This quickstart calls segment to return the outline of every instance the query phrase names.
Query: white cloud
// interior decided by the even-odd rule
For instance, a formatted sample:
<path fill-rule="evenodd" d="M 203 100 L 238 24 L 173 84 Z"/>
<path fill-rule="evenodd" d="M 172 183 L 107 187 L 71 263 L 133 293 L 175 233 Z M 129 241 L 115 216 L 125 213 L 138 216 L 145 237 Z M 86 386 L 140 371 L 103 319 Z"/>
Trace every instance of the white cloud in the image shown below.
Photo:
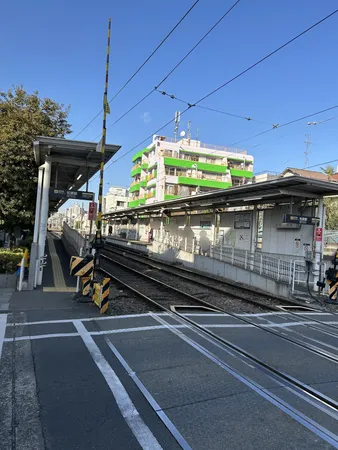
<path fill-rule="evenodd" d="M 145 124 L 149 124 L 151 121 L 152 120 L 150 112 L 144 112 L 141 116 L 141 118 Z"/>

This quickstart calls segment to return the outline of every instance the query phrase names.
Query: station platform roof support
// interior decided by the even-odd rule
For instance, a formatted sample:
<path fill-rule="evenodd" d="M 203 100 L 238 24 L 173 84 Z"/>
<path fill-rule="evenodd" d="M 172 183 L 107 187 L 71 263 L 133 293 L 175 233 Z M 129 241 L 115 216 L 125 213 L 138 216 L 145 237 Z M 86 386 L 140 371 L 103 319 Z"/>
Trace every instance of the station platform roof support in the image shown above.
<path fill-rule="evenodd" d="M 122 225 L 125 220 L 128 225 L 133 220 L 159 218 L 162 225 L 164 217 L 192 214 L 213 214 L 213 223 L 215 227 L 216 214 L 240 211 L 245 212 L 252 211 L 251 223 L 256 225 L 251 225 L 250 252 L 254 254 L 257 236 L 257 210 L 272 209 L 277 208 L 285 213 L 277 220 L 281 221 L 277 229 L 292 229 L 292 226 L 297 226 L 305 223 L 315 227 L 312 239 L 312 249 L 305 256 L 313 266 L 313 283 L 315 287 L 321 275 L 320 268 L 323 255 L 323 230 L 325 230 L 325 218 L 324 197 L 338 195 L 338 183 L 316 180 L 299 176 L 288 176 L 269 181 L 250 184 L 172 200 L 148 204 L 139 207 L 115 211 L 103 216 L 112 223 L 118 222 Z M 309 207 L 312 212 L 310 216 L 299 215 L 299 213 Z"/>
<path fill-rule="evenodd" d="M 268 181 L 250 184 L 215 191 L 208 193 L 171 200 L 153 203 L 134 208 L 121 209 L 104 215 L 105 218 L 118 219 L 149 215 L 159 215 L 166 212 L 195 211 L 241 207 L 270 204 L 290 204 L 291 199 L 295 200 L 304 199 L 321 199 L 325 196 L 338 195 L 338 183 L 321 181 L 297 176 L 291 176 Z"/>
<path fill-rule="evenodd" d="M 37 166 L 39 167 L 33 242 L 31 250 L 28 290 L 42 284 L 43 266 L 40 262 L 44 259 L 48 216 L 51 211 L 56 210 L 65 202 L 70 199 L 89 200 L 94 200 L 94 194 L 88 192 L 88 183 L 91 177 L 100 170 L 101 154 L 101 147 L 95 142 L 79 141 L 41 136 L 36 139 L 33 144 L 34 155 Z M 114 156 L 121 146 L 106 144 L 105 149 L 105 164 Z M 79 191 L 82 186 L 86 186 L 84 191 Z"/>

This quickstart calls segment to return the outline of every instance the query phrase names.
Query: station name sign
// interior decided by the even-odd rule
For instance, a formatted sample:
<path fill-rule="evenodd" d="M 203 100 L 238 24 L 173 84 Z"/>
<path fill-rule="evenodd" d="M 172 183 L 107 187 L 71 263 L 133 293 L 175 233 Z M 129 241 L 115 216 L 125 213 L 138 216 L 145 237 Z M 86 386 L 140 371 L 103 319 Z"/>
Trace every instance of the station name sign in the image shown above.
<path fill-rule="evenodd" d="M 92 192 L 78 191 L 68 190 L 64 189 L 50 188 L 50 198 L 55 199 L 67 199 L 86 200 L 93 201 L 94 197 L 94 193 Z"/>
<path fill-rule="evenodd" d="M 304 225 L 317 225 L 320 219 L 317 217 L 304 216 L 288 214 L 284 214 L 283 217 L 283 223 L 299 224 Z"/>

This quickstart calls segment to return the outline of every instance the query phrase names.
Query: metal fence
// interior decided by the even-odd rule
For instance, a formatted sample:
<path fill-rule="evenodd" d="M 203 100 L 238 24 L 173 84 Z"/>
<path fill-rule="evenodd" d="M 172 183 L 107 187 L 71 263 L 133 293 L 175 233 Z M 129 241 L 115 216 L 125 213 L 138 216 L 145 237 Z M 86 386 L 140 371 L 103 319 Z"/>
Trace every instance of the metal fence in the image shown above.
<path fill-rule="evenodd" d="M 168 247 L 179 249 L 192 253 L 210 257 L 212 258 L 259 274 L 280 282 L 290 284 L 292 283 L 293 265 L 293 260 L 284 259 L 262 252 L 253 252 L 236 248 L 222 244 L 211 244 L 208 246 L 202 245 L 197 239 L 189 239 L 178 236 L 166 236 L 161 240 L 156 239 L 160 243 L 164 244 Z"/>

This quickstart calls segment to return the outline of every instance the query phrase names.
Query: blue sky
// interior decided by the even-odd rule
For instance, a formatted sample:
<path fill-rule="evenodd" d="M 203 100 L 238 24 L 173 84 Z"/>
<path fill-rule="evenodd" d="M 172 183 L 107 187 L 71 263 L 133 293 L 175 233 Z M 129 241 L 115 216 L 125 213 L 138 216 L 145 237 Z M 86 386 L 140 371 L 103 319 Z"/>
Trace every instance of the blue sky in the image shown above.
<path fill-rule="evenodd" d="M 22 84 L 28 91 L 38 90 L 41 94 L 71 107 L 69 119 L 74 132 L 70 139 L 85 126 L 101 108 L 104 80 L 107 25 L 108 17 L 112 17 L 111 54 L 109 98 L 116 92 L 192 4 L 193 0 L 152 1 L 125 0 L 121 2 L 77 0 L 52 2 L 19 0 L 3 3 L 0 46 L 1 67 L 0 89 L 7 89 L 14 85 Z M 336 54 L 338 13 L 330 19 L 207 100 L 201 105 L 253 118 L 269 124 L 286 122 L 337 104 L 337 84 L 338 66 Z M 164 90 L 192 103 L 336 8 L 337 1 L 285 0 L 281 2 L 266 0 L 242 0 L 239 4 L 217 28 L 162 86 Z M 112 112 L 108 118 L 107 142 L 122 145 L 120 156 L 172 118 L 175 111 L 185 106 L 156 92 L 113 128 L 110 124 L 158 83 L 179 60 L 230 6 L 234 0 L 201 0 L 196 7 L 146 66 L 110 106 Z M 304 167 L 305 133 L 310 134 L 309 165 L 338 158 L 337 147 L 338 141 L 337 118 L 314 126 L 308 126 L 306 120 L 237 145 L 255 156 L 255 171 L 281 171 L 287 166 Z M 267 129 L 269 125 L 238 119 L 195 108 L 182 116 L 181 129 L 185 129 L 187 121 L 191 119 L 193 136 L 197 127 L 202 142 L 226 146 Z M 126 187 L 130 182 L 131 156 L 133 152 L 106 170 L 105 182 Z M 100 116 L 77 139 L 94 140 L 101 132 L 102 120 Z M 319 122 L 338 116 L 337 109 L 311 119 Z M 171 125 L 161 133 L 172 136 L 174 130 Z M 97 179 L 90 184 L 92 191 L 97 189 Z"/>

